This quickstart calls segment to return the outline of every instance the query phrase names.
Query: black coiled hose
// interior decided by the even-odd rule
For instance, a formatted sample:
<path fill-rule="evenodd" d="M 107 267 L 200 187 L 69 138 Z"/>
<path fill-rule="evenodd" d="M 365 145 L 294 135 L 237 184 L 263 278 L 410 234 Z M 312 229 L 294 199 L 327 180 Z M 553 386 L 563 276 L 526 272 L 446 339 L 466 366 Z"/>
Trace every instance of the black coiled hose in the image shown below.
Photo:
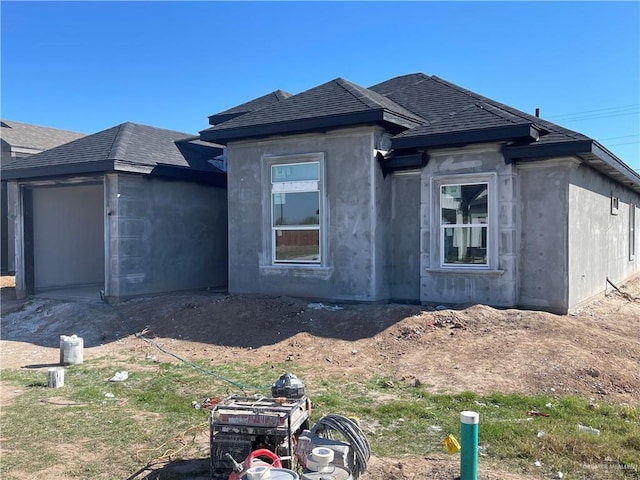
<path fill-rule="evenodd" d="M 367 439 L 357 423 L 346 417 L 332 414 L 323 416 L 316 422 L 312 428 L 311 433 L 319 437 L 330 439 L 334 439 L 332 435 L 332 430 L 341 434 L 354 451 L 354 464 L 352 473 L 354 480 L 358 479 L 360 475 L 366 471 L 367 465 L 370 458 L 370 447 Z"/>

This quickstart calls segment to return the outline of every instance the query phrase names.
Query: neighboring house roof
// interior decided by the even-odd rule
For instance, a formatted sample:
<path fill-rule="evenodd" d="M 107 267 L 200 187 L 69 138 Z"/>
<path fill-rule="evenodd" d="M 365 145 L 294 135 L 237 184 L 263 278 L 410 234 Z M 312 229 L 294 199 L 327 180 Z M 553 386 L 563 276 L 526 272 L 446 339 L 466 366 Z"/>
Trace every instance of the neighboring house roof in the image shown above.
<path fill-rule="evenodd" d="M 395 136 L 391 138 L 392 153 L 383 163 L 387 169 L 410 168 L 419 167 L 426 159 L 420 152 L 435 148 L 452 147 L 484 142 L 504 142 L 503 153 L 507 162 L 522 162 L 566 155 L 576 155 L 591 166 L 619 182 L 640 192 L 640 175 L 597 142 L 589 137 L 470 91 L 435 76 L 416 73 L 393 78 L 366 89 L 340 78 L 245 114 L 237 116 L 200 132 L 200 139 L 225 144 L 230 141 L 276 135 L 321 131 L 331 128 L 377 123 L 386 126 Z"/>
<path fill-rule="evenodd" d="M 10 146 L 13 152 L 20 154 L 31 154 L 46 150 L 82 137 L 86 134 L 52 128 L 34 125 L 8 120 L 0 120 L 0 137 L 6 144 Z"/>
<path fill-rule="evenodd" d="M 244 138 L 286 133 L 296 133 L 329 127 L 368 123 L 380 123 L 398 131 L 423 124 L 424 120 L 410 111 L 378 93 L 356 85 L 341 78 L 336 79 L 276 103 L 231 119 L 201 132 L 201 138 L 206 141 L 228 140 L 236 138 Z"/>
<path fill-rule="evenodd" d="M 2 165 L 2 179 L 16 179 L 60 175 L 81 174 L 112 171 L 118 171 L 169 176 L 206 181 L 221 181 L 226 175 L 209 161 L 223 153 L 222 148 L 201 141 L 184 133 L 127 122 L 122 124 L 25 158 L 12 160 Z"/>

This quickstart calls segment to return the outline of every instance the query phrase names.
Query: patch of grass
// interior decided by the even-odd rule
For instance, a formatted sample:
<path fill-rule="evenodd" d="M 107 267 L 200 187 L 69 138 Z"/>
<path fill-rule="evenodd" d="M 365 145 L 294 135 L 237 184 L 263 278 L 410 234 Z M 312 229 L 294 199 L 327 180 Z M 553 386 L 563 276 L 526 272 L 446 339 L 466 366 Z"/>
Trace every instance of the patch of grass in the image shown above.
<path fill-rule="evenodd" d="M 135 361 L 115 363 L 106 357 L 66 368 L 64 388 L 52 389 L 46 388 L 46 372 L 34 370 L 2 370 L 2 381 L 22 391 L 9 406 L 3 407 L 0 423 L 3 440 L 3 457 L 0 466 L 0 478 L 9 479 L 36 474 L 53 465 L 63 467 L 65 476 L 72 478 L 126 478 L 148 463 L 159 459 L 208 458 L 208 441 L 195 442 L 208 434 L 208 411 L 193 409 L 191 402 L 240 392 L 239 384 L 249 393 L 269 394 L 269 386 L 283 371 L 293 371 L 304 381 L 306 371 L 291 363 L 254 366 L 231 364 L 212 367 L 206 363 L 182 364 Z M 457 394 L 433 393 L 425 386 L 410 386 L 391 378 L 374 377 L 369 379 L 330 379 L 307 383 L 307 392 L 313 402 L 312 423 L 322 415 L 331 413 L 358 418 L 371 444 L 374 454 L 386 456 L 421 455 L 445 451 L 442 441 L 450 432 L 459 438 L 459 411 L 472 410 L 480 413 L 479 437 L 481 461 L 497 462 L 509 469 L 533 476 L 541 474 L 555 476 L 557 471 L 565 472 L 567 478 L 617 480 L 637 478 L 640 446 L 640 409 L 636 406 L 601 403 L 597 408 L 583 397 L 556 397 L 498 393 L 482 396 L 469 392 Z M 129 378 L 124 382 L 107 382 L 117 370 L 129 370 Z M 578 423 L 601 430 L 599 436 L 578 430 Z M 542 467 L 533 466 L 538 460 Z"/>
<path fill-rule="evenodd" d="M 542 471 L 557 477 L 557 471 L 572 474 L 572 478 L 597 479 L 618 479 L 637 478 L 639 466 L 640 408 L 632 406 L 602 403 L 595 407 L 587 398 L 570 396 L 560 398 L 543 395 L 502 394 L 498 393 L 482 397 L 472 392 L 456 394 L 432 394 L 423 386 L 414 387 L 386 378 L 375 378 L 367 381 L 365 392 L 352 393 L 353 388 L 325 381 L 319 404 L 315 395 L 311 395 L 316 402 L 316 415 L 335 412 L 359 418 L 376 454 L 385 456 L 422 455 L 445 451 L 441 441 L 450 433 L 459 438 L 459 412 L 468 410 L 480 413 L 479 440 L 481 456 L 510 466 L 516 470 L 533 475 Z M 599 436 L 578 429 L 578 424 L 600 429 Z M 535 467 L 534 462 L 541 462 L 542 467 Z"/>

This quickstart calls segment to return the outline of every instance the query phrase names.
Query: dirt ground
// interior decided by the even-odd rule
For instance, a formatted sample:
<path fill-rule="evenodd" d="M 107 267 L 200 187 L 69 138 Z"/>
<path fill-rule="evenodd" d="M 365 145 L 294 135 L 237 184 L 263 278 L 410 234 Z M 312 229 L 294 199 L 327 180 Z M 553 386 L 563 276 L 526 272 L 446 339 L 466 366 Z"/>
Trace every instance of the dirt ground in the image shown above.
<path fill-rule="evenodd" d="M 3 369 L 55 364 L 59 358 L 59 336 L 75 334 L 84 338 L 84 358 L 117 352 L 164 355 L 132 334 L 144 330 L 163 347 L 188 360 L 209 359 L 213 364 L 231 361 L 252 364 L 293 360 L 301 366 L 314 366 L 318 377 L 383 375 L 412 385 L 419 381 L 435 392 L 473 391 L 479 394 L 497 392 L 544 393 L 552 395 L 579 394 L 610 402 L 640 404 L 640 277 L 614 288 L 609 286 L 603 295 L 568 316 L 513 309 L 497 309 L 482 305 L 425 307 L 393 304 L 374 305 L 320 304 L 287 297 L 253 296 L 203 292 L 185 293 L 137 299 L 115 305 L 95 301 L 77 302 L 39 298 L 16 300 L 11 277 L 2 277 L 2 320 L 0 364 Z M 460 468 L 450 456 L 404 458 L 373 458 L 363 480 L 385 480 L 429 478 L 454 479 Z M 495 471 L 486 465 L 480 468 L 481 479 L 517 480 L 525 477 Z M 304 377 L 308 385 L 318 379 Z"/>

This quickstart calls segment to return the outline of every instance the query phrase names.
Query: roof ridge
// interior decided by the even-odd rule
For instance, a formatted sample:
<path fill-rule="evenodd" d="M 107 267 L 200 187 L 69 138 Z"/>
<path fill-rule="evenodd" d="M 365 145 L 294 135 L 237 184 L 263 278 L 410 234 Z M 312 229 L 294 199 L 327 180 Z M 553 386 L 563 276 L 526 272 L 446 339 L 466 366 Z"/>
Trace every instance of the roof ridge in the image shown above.
<path fill-rule="evenodd" d="M 115 135 L 107 157 L 110 160 L 120 160 L 126 158 L 126 150 L 132 135 L 135 124 L 131 122 L 126 122 L 119 125 Z"/>
<path fill-rule="evenodd" d="M 399 78 L 403 78 L 416 77 L 416 81 L 414 83 L 402 86 L 391 91 L 386 94 L 383 94 L 385 97 L 389 95 L 394 94 L 401 91 L 405 91 L 415 87 L 418 84 L 426 81 L 431 79 L 431 76 L 427 75 L 422 72 L 417 72 L 410 74 L 403 75 L 390 79 L 389 81 Z M 384 81 L 380 83 L 385 83 Z"/>
<path fill-rule="evenodd" d="M 475 104 L 475 105 L 498 117 L 508 121 L 515 124 L 518 123 L 508 116 L 522 118 L 523 120 L 530 121 L 530 120 L 521 117 L 501 108 L 494 105 L 489 102 L 483 100 Z"/>
<path fill-rule="evenodd" d="M 339 77 L 334 81 L 361 103 L 372 109 L 394 110 L 396 114 L 415 121 L 425 122 L 421 116 L 407 108 L 399 104 L 390 98 L 375 91 L 359 85 Z"/>
<path fill-rule="evenodd" d="M 284 100 L 292 96 L 292 94 L 288 92 L 281 89 L 276 90 L 271 93 L 279 100 Z"/>
<path fill-rule="evenodd" d="M 372 99 L 367 97 L 360 89 L 364 89 L 364 87 L 361 87 L 341 77 L 337 77 L 334 81 L 348 93 L 365 106 L 369 108 L 382 107 L 382 105 L 378 104 Z M 364 99 L 369 100 L 365 103 Z"/>
<path fill-rule="evenodd" d="M 435 81 L 454 89 L 470 97 L 487 103 L 497 109 L 503 110 L 508 113 L 536 125 L 541 128 L 550 132 L 571 136 L 584 136 L 582 133 L 575 131 L 541 118 L 532 115 L 505 104 L 476 93 L 466 89 L 434 75 L 430 77 Z"/>

